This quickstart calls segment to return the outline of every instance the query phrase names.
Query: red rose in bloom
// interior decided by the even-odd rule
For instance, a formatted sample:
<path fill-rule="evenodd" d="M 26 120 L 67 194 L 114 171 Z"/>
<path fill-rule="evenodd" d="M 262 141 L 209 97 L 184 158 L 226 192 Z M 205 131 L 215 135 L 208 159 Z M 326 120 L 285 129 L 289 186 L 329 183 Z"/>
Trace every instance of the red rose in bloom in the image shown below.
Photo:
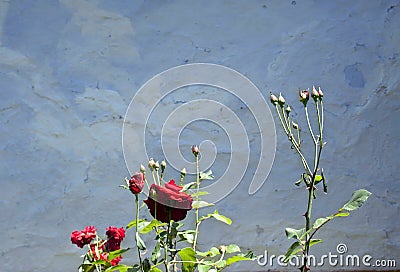
<path fill-rule="evenodd" d="M 86 227 L 82 231 L 78 231 L 76 230 L 71 233 L 71 242 L 81 248 L 83 248 L 83 246 L 90 243 L 96 236 L 96 228 L 93 226 L 88 226 Z"/>
<path fill-rule="evenodd" d="M 192 197 L 185 193 L 181 192 L 182 187 L 175 184 L 174 180 L 170 180 L 170 182 L 165 184 L 165 188 L 155 184 L 152 184 L 150 188 L 148 199 L 144 201 L 148 207 L 153 217 L 162 222 L 168 223 L 171 220 L 178 221 L 182 220 L 186 217 L 187 211 L 192 210 Z"/>
<path fill-rule="evenodd" d="M 106 234 L 108 239 L 106 245 L 106 246 L 109 251 L 113 251 L 118 250 L 120 249 L 120 245 L 125 236 L 125 231 L 123 227 L 119 228 L 111 226 L 106 229 Z"/>
<path fill-rule="evenodd" d="M 133 175 L 129 181 L 129 188 L 132 193 L 136 195 L 140 193 L 141 192 L 144 185 L 144 177 L 143 173 L 139 172 L 136 172 L 135 175 Z"/>

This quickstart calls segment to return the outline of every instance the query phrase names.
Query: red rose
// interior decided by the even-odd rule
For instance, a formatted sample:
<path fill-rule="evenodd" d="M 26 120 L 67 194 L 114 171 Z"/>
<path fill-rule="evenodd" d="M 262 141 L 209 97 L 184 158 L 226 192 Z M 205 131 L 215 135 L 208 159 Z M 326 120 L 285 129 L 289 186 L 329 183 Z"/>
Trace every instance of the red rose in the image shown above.
<path fill-rule="evenodd" d="M 171 220 L 178 221 L 182 220 L 186 217 L 187 211 L 192 210 L 192 197 L 185 193 L 181 192 L 182 187 L 175 184 L 174 180 L 170 180 L 170 182 L 165 184 L 165 188 L 155 184 L 152 184 L 150 188 L 148 199 L 144 201 L 148 207 L 153 217 L 162 222 L 168 223 Z"/>
<path fill-rule="evenodd" d="M 136 195 L 140 193 L 141 192 L 144 185 L 144 177 L 143 173 L 139 172 L 136 172 L 135 175 L 133 175 L 129 181 L 129 188 L 132 193 Z"/>
<path fill-rule="evenodd" d="M 120 249 L 120 245 L 125 236 L 125 232 L 124 228 L 119 228 L 111 226 L 106 229 L 106 234 L 108 239 L 106 245 L 107 249 L 110 251 L 114 251 Z"/>
<path fill-rule="evenodd" d="M 78 231 L 76 230 L 71 233 L 71 242 L 81 248 L 83 248 L 83 246 L 90 243 L 96 236 L 96 228 L 93 226 L 88 226 L 86 227 L 82 231 Z"/>

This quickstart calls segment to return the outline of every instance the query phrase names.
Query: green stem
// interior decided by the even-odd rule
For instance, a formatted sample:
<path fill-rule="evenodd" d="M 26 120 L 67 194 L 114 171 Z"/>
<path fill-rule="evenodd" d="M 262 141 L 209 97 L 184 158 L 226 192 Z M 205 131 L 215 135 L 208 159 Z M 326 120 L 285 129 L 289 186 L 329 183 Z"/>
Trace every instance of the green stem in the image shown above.
<path fill-rule="evenodd" d="M 151 171 L 154 183 L 155 184 L 156 184 L 160 185 L 157 181 L 154 174 L 154 170 L 152 169 Z"/>
<path fill-rule="evenodd" d="M 296 140 L 292 134 L 289 134 L 288 129 L 287 131 L 286 127 L 285 123 L 284 123 L 277 106 L 275 104 L 275 108 L 279 117 L 281 124 L 285 132 L 293 146 L 299 155 L 306 171 L 311 175 L 312 172 L 310 168 L 299 147 L 299 143 L 296 142 Z"/>
<path fill-rule="evenodd" d="M 311 127 L 309 123 L 308 112 L 306 108 L 306 115 L 307 121 L 309 125 L 310 132 L 315 144 L 314 167 L 312 174 L 310 187 L 309 188 L 307 211 L 305 215 L 306 221 L 306 225 L 305 232 L 308 233 L 311 228 L 311 215 L 314 193 L 315 187 L 315 178 L 317 174 L 320 161 L 320 157 L 322 152 L 323 147 L 322 134 L 323 130 L 322 126 L 323 122 L 323 116 L 319 109 L 317 102 L 316 105 L 316 109 L 318 120 L 318 126 L 320 134 L 318 138 L 318 143 L 316 140 L 312 131 Z M 303 265 L 301 268 L 301 272 L 306 272 L 310 246 L 311 239 L 315 232 L 312 234 L 307 234 L 303 256 Z"/>
<path fill-rule="evenodd" d="M 277 105 L 275 105 L 275 108 L 277 112 L 279 118 L 282 126 L 284 130 L 286 135 L 289 135 L 289 133 L 287 129 L 286 128 L 285 122 L 284 122 L 280 113 Z"/>
<path fill-rule="evenodd" d="M 308 112 L 307 106 L 305 106 L 304 109 L 305 109 L 305 113 L 308 127 L 311 135 L 314 142 L 315 143 L 316 143 L 316 139 L 315 137 L 311 126 L 309 117 Z"/>
<path fill-rule="evenodd" d="M 195 235 L 193 243 L 193 250 L 196 250 L 197 241 L 199 229 L 200 222 L 199 219 L 199 193 L 198 195 L 200 182 L 199 170 L 199 166 L 198 155 L 199 154 L 195 155 L 196 165 L 196 201 L 197 205 L 195 208 L 196 219 L 195 226 Z"/>
<path fill-rule="evenodd" d="M 136 208 L 136 223 L 135 240 L 138 253 L 139 262 L 140 270 L 143 271 L 143 266 L 142 262 L 141 253 L 139 247 L 137 246 L 138 242 L 137 240 L 138 232 L 139 213 L 140 206 L 139 205 L 139 199 L 137 194 L 135 194 Z"/>
<path fill-rule="evenodd" d="M 168 252 L 169 242 L 170 235 L 171 223 L 171 219 L 170 221 L 171 215 L 171 210 L 169 210 L 169 222 L 167 228 L 167 234 L 166 243 L 164 245 L 164 254 L 165 264 L 166 272 L 170 271 L 169 270 Z"/>

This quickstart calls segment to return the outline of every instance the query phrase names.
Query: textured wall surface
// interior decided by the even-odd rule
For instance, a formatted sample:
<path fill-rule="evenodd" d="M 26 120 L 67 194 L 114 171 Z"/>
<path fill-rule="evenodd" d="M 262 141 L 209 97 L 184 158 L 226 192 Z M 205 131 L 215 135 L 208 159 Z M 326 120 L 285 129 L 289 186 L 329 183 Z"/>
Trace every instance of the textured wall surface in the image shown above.
<path fill-rule="evenodd" d="M 400 51 L 400 1 L 390 1 L 131 1 L 83 0 L 35 1 L 0 1 L 0 203 L 1 271 L 75 271 L 83 252 L 70 243 L 69 236 L 72 230 L 93 224 L 101 230 L 110 225 L 125 226 L 133 217 L 132 195 L 117 187 L 128 173 L 124 160 L 121 141 L 123 119 L 131 99 L 142 84 L 159 72 L 184 63 L 206 62 L 224 65 L 243 73 L 268 95 L 270 89 L 284 91 L 301 123 L 300 106 L 297 101 L 297 89 L 321 85 L 325 91 L 327 147 L 322 159 L 330 182 L 330 193 L 317 199 L 315 216 L 328 215 L 347 200 L 355 189 L 366 188 L 373 193 L 366 206 L 345 219 L 334 222 L 319 234 L 325 241 L 314 249 L 321 253 L 336 252 L 337 243 L 346 243 L 349 253 L 397 260 L 400 266 L 400 186 L 398 176 L 399 161 Z M 257 139 L 252 147 L 249 170 L 240 184 L 230 195 L 217 204 L 219 211 L 234 220 L 230 228 L 211 222 L 201 238 L 201 244 L 235 242 L 260 254 L 267 249 L 270 254 L 281 255 L 290 244 L 284 234 L 284 227 L 303 224 L 302 214 L 305 209 L 305 194 L 292 184 L 298 179 L 301 168 L 281 130 L 277 126 L 277 151 L 272 170 L 267 181 L 257 193 L 251 196 L 247 193 L 253 162 L 257 162 Z M 213 124 L 192 124 L 182 135 L 182 146 L 189 146 L 194 142 L 212 138 L 221 154 L 213 168 L 217 177 L 229 161 L 226 139 L 229 135 L 213 133 Z M 232 109 L 245 120 L 252 120 L 246 111 L 240 112 L 241 104 L 217 90 L 198 91 L 198 96 L 211 95 Z M 193 92 L 180 92 L 169 101 L 166 97 L 153 117 L 166 114 L 171 101 L 191 101 Z M 233 267 L 228 271 L 267 271 L 271 266 L 261 267 L 255 262 Z M 149 129 L 154 141 L 148 148 L 161 158 L 155 125 Z M 126 239 L 126 247 L 133 240 Z M 328 266 L 319 270 L 334 269 Z"/>

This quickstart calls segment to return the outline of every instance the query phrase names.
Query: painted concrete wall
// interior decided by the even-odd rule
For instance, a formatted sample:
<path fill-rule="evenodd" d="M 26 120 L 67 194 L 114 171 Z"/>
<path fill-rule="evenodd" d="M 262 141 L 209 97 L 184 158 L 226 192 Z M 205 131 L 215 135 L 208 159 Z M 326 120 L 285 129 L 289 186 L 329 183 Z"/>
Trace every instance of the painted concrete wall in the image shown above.
<path fill-rule="evenodd" d="M 369 254 L 375 258 L 400 259 L 400 226 L 398 162 L 400 82 L 399 77 L 400 1 L 123 1 L 43 0 L 39 1 L 0 1 L 0 8 L 0 157 L 1 271 L 74 271 L 79 264 L 81 251 L 69 243 L 70 231 L 94 224 L 101 230 L 110 225 L 125 226 L 133 217 L 132 195 L 117 187 L 129 173 L 124 161 L 121 136 L 124 115 L 133 96 L 147 80 L 168 68 L 187 63 L 206 62 L 224 65 L 243 73 L 262 90 L 266 99 L 270 89 L 284 92 L 301 124 L 301 108 L 297 101 L 297 89 L 321 84 L 326 96 L 326 139 L 328 143 L 323 159 L 330 184 L 330 193 L 317 199 L 315 216 L 326 216 L 347 200 L 355 189 L 366 188 L 373 193 L 366 206 L 348 218 L 334 222 L 319 234 L 325 243 L 315 246 L 319 254 L 336 253 L 336 244 L 346 243 L 349 254 Z M 149 128 L 151 141 L 146 148 L 161 160 L 163 155 L 159 145 L 157 116 L 169 115 L 171 101 L 187 102 L 197 97 L 215 97 L 248 123 L 248 137 L 252 138 L 250 163 L 243 180 L 233 192 L 217 204 L 218 211 L 234 219 L 231 228 L 211 222 L 201 238 L 201 244 L 235 242 L 260 254 L 282 254 L 291 243 L 284 237 L 284 226 L 300 227 L 305 206 L 305 194 L 293 184 L 298 178 L 301 169 L 281 130 L 277 126 L 277 151 L 272 170 L 267 181 L 255 195 L 247 195 L 248 187 L 258 159 L 260 138 L 255 137 L 254 120 L 238 101 L 216 89 L 197 89 L 192 92 L 181 92 L 162 100 Z M 182 132 L 181 143 L 183 147 L 207 139 L 214 140 L 220 154 L 212 168 L 218 178 L 229 161 L 229 136 L 213 124 L 202 122 L 192 125 Z M 229 271 L 266 271 L 272 267 L 261 267 L 255 262 L 233 267 Z M 129 246 L 133 239 L 127 238 L 125 245 Z"/>

